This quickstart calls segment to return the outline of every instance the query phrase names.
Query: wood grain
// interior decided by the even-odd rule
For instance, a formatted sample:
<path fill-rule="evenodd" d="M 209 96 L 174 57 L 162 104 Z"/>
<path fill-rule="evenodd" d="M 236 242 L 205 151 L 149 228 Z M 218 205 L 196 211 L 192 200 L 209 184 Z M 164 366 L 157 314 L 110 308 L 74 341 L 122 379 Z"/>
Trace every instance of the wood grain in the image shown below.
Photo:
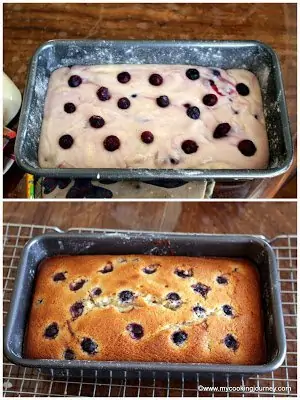
<path fill-rule="evenodd" d="M 297 84 L 296 61 L 296 17 L 297 9 L 296 4 L 143 4 L 68 4 L 62 3 L 50 4 L 31 4 L 4 4 L 4 69 L 23 92 L 29 61 L 39 45 L 48 40 L 55 39 L 81 39 L 85 38 L 112 39 L 178 39 L 259 40 L 271 46 L 277 53 L 280 59 L 291 126 L 293 137 L 296 142 L 296 115 L 297 103 L 296 92 Z M 296 166 L 296 161 L 289 172 L 283 176 L 262 182 L 253 192 L 262 197 L 273 197 L 288 177 L 295 172 Z M 7 193 L 8 197 L 13 190 L 9 189 Z"/>
<path fill-rule="evenodd" d="M 296 234 L 296 214 L 297 204 L 293 202 L 286 203 L 280 202 L 260 202 L 256 203 L 238 202 L 213 203 L 209 202 L 198 203 L 192 202 L 151 202 L 61 202 L 49 203 L 41 202 L 4 202 L 4 222 L 33 224 L 55 226 L 65 230 L 76 227 L 146 230 L 190 232 L 217 233 L 238 233 L 261 234 L 270 238 L 282 234 Z"/>

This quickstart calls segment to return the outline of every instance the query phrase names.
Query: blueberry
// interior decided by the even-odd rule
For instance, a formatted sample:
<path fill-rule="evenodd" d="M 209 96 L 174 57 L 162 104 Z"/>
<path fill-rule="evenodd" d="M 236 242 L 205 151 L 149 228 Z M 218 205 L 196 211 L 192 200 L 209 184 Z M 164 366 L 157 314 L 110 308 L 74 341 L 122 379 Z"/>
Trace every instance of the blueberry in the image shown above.
<path fill-rule="evenodd" d="M 102 101 L 106 101 L 110 99 L 111 97 L 111 96 L 107 87 L 100 87 L 97 92 L 97 97 Z"/>
<path fill-rule="evenodd" d="M 67 113 L 74 113 L 76 110 L 76 106 L 72 103 L 65 103 L 64 106 L 64 111 Z"/>
<path fill-rule="evenodd" d="M 238 93 L 242 96 L 246 96 L 249 95 L 250 91 L 247 85 L 246 85 L 242 83 L 238 83 L 236 86 L 236 89 Z"/>
<path fill-rule="evenodd" d="M 70 283 L 69 287 L 71 291 L 76 291 L 82 288 L 86 281 L 87 280 L 82 279 L 80 280 L 79 280 L 75 282 Z"/>
<path fill-rule="evenodd" d="M 172 158 L 170 158 L 170 163 L 174 165 L 178 165 L 180 162 L 179 160 Z"/>
<path fill-rule="evenodd" d="M 128 98 L 124 97 L 119 99 L 117 104 L 120 109 L 128 109 L 130 106 L 130 100 Z"/>
<path fill-rule="evenodd" d="M 74 88 L 75 87 L 79 87 L 77 86 L 81 85 L 82 81 L 81 77 L 77 75 L 73 75 L 69 78 L 68 82 L 69 86 Z"/>
<path fill-rule="evenodd" d="M 144 143 L 149 144 L 153 142 L 154 140 L 154 135 L 149 131 L 143 131 L 141 135 L 141 139 Z"/>
<path fill-rule="evenodd" d="M 169 293 L 166 297 L 166 300 L 175 301 L 179 301 L 181 300 L 180 296 L 176 293 L 174 292 Z"/>
<path fill-rule="evenodd" d="M 202 297 L 206 299 L 207 295 L 207 294 L 211 289 L 210 287 L 206 285 L 201 283 L 197 283 L 197 284 L 191 286 L 195 292 L 200 294 Z"/>
<path fill-rule="evenodd" d="M 74 320 L 83 314 L 84 308 L 84 306 L 82 302 L 76 302 L 70 307 L 70 311 L 71 315 Z"/>
<path fill-rule="evenodd" d="M 133 301 L 134 299 L 134 293 L 132 291 L 126 290 L 125 291 L 121 291 L 118 296 L 119 296 L 120 301 L 124 303 L 128 303 Z"/>
<path fill-rule="evenodd" d="M 68 348 L 68 350 L 67 348 L 64 354 L 64 359 L 67 360 L 74 360 L 76 358 L 75 355 L 74 351 Z"/>
<path fill-rule="evenodd" d="M 217 103 L 218 99 L 216 95 L 214 94 L 208 94 L 204 96 L 202 100 L 205 105 L 210 107 L 213 106 Z"/>
<path fill-rule="evenodd" d="M 199 147 L 195 141 L 191 140 L 187 140 L 183 142 L 181 146 L 182 150 L 187 154 L 191 154 L 197 152 L 198 148 Z"/>
<path fill-rule="evenodd" d="M 107 262 L 107 263 L 103 269 L 98 272 L 104 273 L 102 274 L 108 273 L 113 271 L 113 266 L 111 262 Z"/>
<path fill-rule="evenodd" d="M 239 150 L 244 156 L 249 157 L 253 156 L 256 152 L 257 149 L 256 148 L 255 144 L 250 140 L 241 140 L 243 141 L 239 142 L 238 147 Z"/>
<path fill-rule="evenodd" d="M 175 345 L 179 346 L 183 345 L 186 340 L 187 340 L 188 336 L 188 334 L 184 331 L 177 331 L 172 334 L 172 341 L 173 341 Z"/>
<path fill-rule="evenodd" d="M 237 340 L 231 334 L 227 334 L 224 340 L 225 345 L 230 349 L 234 350 L 234 351 L 238 349 L 239 345 Z"/>
<path fill-rule="evenodd" d="M 60 137 L 59 142 L 60 147 L 64 149 L 68 149 L 73 145 L 74 141 L 74 140 L 71 135 L 67 134 Z"/>
<path fill-rule="evenodd" d="M 64 272 L 60 272 L 60 273 L 55 274 L 53 278 L 53 281 L 56 282 L 66 280 L 65 274 Z"/>
<path fill-rule="evenodd" d="M 188 79 L 192 80 L 196 80 L 199 79 L 200 75 L 198 70 L 196 69 L 191 69 L 193 68 L 186 70 L 186 75 Z"/>
<path fill-rule="evenodd" d="M 195 306 L 194 308 L 193 306 L 193 310 L 197 317 L 204 317 L 206 312 L 206 311 L 203 307 L 199 306 Z"/>
<path fill-rule="evenodd" d="M 216 69 L 212 69 L 211 72 L 212 70 L 213 75 L 217 77 L 221 75 L 220 71 Z"/>
<path fill-rule="evenodd" d="M 187 116 L 194 120 L 199 119 L 200 115 L 200 111 L 198 107 L 192 106 L 193 107 L 189 107 L 186 112 Z"/>
<path fill-rule="evenodd" d="M 229 132 L 231 128 L 230 124 L 226 123 L 221 123 L 219 124 L 218 124 L 214 131 L 213 136 L 213 137 L 217 139 L 221 138 L 226 137 L 228 132 Z"/>
<path fill-rule="evenodd" d="M 120 141 L 118 137 L 114 135 L 109 135 L 111 136 L 107 136 L 103 142 L 103 145 L 106 150 L 112 152 L 116 150 L 120 147 Z"/>
<path fill-rule="evenodd" d="M 98 346 L 92 339 L 88 338 L 84 338 L 81 343 L 81 347 L 83 351 L 89 354 L 95 354 L 97 351 Z"/>
<path fill-rule="evenodd" d="M 49 339 L 53 339 L 58 335 L 59 331 L 58 324 L 55 322 L 54 322 L 48 326 L 45 330 L 44 336 Z"/>
<path fill-rule="evenodd" d="M 159 265 L 160 264 L 152 264 L 148 266 L 144 268 L 143 267 L 143 272 L 147 274 L 152 274 L 156 272 Z"/>
<path fill-rule="evenodd" d="M 192 268 L 187 270 L 182 269 L 178 268 L 176 268 L 174 272 L 177 275 L 182 278 L 186 278 L 194 276 L 193 275 L 193 270 Z"/>
<path fill-rule="evenodd" d="M 117 79 L 120 83 L 125 84 L 130 81 L 131 77 L 129 73 L 127 72 L 122 72 L 118 74 Z"/>
<path fill-rule="evenodd" d="M 100 288 L 94 288 L 92 291 L 92 295 L 95 296 L 97 296 L 101 295 L 102 291 Z"/>
<path fill-rule="evenodd" d="M 158 97 L 156 100 L 157 105 L 160 107 L 164 108 L 168 106 L 169 106 L 170 103 L 169 100 L 168 96 L 165 95 Z"/>
<path fill-rule="evenodd" d="M 163 82 L 163 77 L 162 79 L 161 75 L 157 74 L 152 74 L 149 78 L 149 83 L 152 85 L 156 86 L 160 86 Z"/>
<path fill-rule="evenodd" d="M 222 276 L 218 276 L 216 280 L 218 282 L 216 283 L 223 284 L 227 284 L 228 282 L 227 278 L 226 278 Z"/>
<path fill-rule="evenodd" d="M 233 315 L 233 311 L 231 306 L 227 305 L 223 305 L 222 310 L 223 308 L 223 311 L 226 315 L 231 316 Z"/>
<path fill-rule="evenodd" d="M 171 292 L 166 296 L 166 300 L 169 302 L 166 304 L 165 303 L 165 307 L 169 308 L 173 310 L 178 308 L 181 306 L 182 302 L 180 297 L 177 293 L 173 292 Z"/>
<path fill-rule="evenodd" d="M 103 127 L 105 123 L 104 119 L 100 116 L 99 116 L 94 115 L 90 117 L 89 122 L 92 127 L 98 129 L 98 128 L 102 128 Z"/>
<path fill-rule="evenodd" d="M 130 333 L 131 338 L 136 339 L 140 339 L 143 337 L 144 333 L 143 327 L 139 324 L 135 323 L 130 323 L 132 324 L 128 324 L 126 328 Z"/>

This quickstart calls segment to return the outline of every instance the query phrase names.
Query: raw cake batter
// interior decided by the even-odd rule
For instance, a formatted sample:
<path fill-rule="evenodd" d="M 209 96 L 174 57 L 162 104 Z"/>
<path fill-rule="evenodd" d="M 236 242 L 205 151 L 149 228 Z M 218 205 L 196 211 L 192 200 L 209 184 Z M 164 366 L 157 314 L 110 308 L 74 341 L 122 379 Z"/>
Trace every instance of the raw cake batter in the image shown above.
<path fill-rule="evenodd" d="M 218 169 L 251 169 L 266 168 L 268 164 L 269 152 L 260 88 L 257 78 L 250 72 L 245 70 L 223 70 L 196 66 L 180 65 L 125 65 L 77 66 L 61 68 L 52 73 L 47 93 L 39 149 L 39 163 L 42 168 L 93 168 Z"/>

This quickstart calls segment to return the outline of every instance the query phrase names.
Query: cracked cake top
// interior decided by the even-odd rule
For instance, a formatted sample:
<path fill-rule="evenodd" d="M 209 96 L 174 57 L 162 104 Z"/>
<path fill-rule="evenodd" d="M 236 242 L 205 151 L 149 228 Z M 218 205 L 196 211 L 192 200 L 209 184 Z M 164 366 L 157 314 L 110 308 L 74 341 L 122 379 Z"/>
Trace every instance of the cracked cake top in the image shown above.
<path fill-rule="evenodd" d="M 259 278 L 255 267 L 245 260 L 199 258 L 168 256 L 123 255 L 118 256 L 103 255 L 99 256 L 67 256 L 50 258 L 43 261 L 38 273 L 28 325 L 25 352 L 27 357 L 36 358 L 110 360 L 230 363 L 243 364 L 257 364 L 263 361 L 264 349 Z"/>

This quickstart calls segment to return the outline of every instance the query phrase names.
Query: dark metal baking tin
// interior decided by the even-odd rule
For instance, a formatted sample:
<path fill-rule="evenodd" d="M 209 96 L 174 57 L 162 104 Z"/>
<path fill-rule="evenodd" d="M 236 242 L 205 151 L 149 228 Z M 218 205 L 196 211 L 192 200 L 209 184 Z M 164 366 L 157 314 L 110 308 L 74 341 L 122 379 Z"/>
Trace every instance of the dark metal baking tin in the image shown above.
<path fill-rule="evenodd" d="M 95 234 L 48 234 L 34 238 L 24 248 L 19 267 L 8 316 L 4 339 L 4 353 L 14 363 L 28 367 L 41 368 L 44 372 L 62 376 L 109 376 L 109 371 L 113 371 L 114 375 L 126 372 L 127 376 L 136 375 L 138 371 L 143 376 L 152 376 L 153 372 L 162 379 L 169 373 L 173 377 L 177 377 L 184 373 L 185 378 L 195 378 L 195 372 L 204 377 L 214 373 L 215 378 L 221 378 L 228 375 L 233 377 L 267 373 L 275 370 L 282 364 L 286 353 L 286 342 L 280 294 L 280 286 L 276 260 L 273 250 L 264 238 L 260 237 L 244 235 L 212 235 L 150 232 L 124 232 L 105 231 Z M 260 274 L 264 316 L 264 325 L 267 349 L 267 362 L 262 365 L 237 365 L 169 363 L 135 362 L 107 362 L 85 361 L 76 360 L 72 361 L 28 359 L 23 357 L 23 345 L 28 315 L 30 308 L 35 279 L 39 264 L 44 258 L 65 254 L 71 255 L 86 254 L 143 254 L 195 256 L 232 257 L 241 257 L 250 259 L 257 267 Z"/>
<path fill-rule="evenodd" d="M 187 181 L 209 179 L 223 180 L 248 179 L 273 177 L 284 173 L 291 164 L 293 156 L 293 149 L 282 79 L 278 58 L 270 47 L 260 42 L 254 41 L 114 41 L 89 40 L 54 40 L 46 43 L 38 49 L 32 60 L 25 92 L 15 147 L 16 162 L 26 171 L 34 175 L 62 178 L 81 178 L 123 180 L 183 179 Z M 38 166 L 38 150 L 45 99 L 49 78 L 52 71 L 61 67 L 72 65 L 115 64 L 147 64 L 151 63 L 160 64 L 187 64 L 218 67 L 226 69 L 233 68 L 244 68 L 253 72 L 258 78 L 262 91 L 267 132 L 269 137 L 270 159 L 268 168 L 259 170 L 232 170 L 228 169 L 216 170 L 206 170 L 200 169 L 194 170 L 124 169 L 43 169 Z"/>

